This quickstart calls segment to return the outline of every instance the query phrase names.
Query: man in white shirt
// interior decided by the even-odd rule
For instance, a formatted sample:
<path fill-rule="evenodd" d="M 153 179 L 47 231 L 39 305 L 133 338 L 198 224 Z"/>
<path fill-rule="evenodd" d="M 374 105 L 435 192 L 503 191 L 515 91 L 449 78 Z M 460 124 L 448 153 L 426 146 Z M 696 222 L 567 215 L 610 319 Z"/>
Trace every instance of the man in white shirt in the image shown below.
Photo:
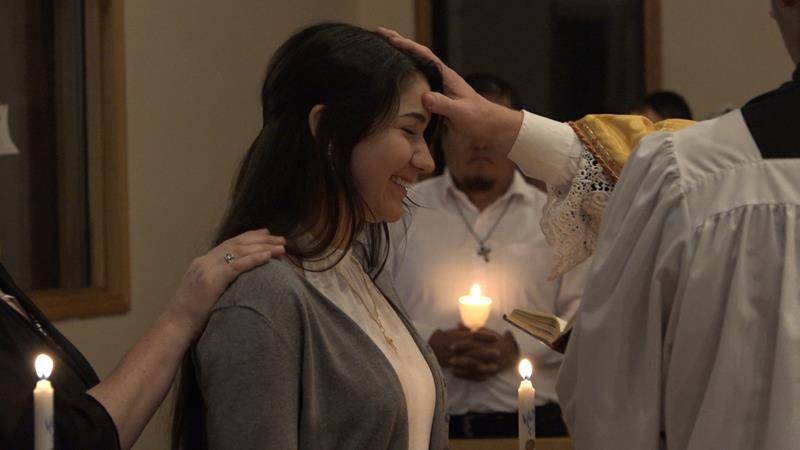
<path fill-rule="evenodd" d="M 540 228 L 528 225 L 539 222 L 547 197 L 542 190 L 527 183 L 511 161 L 487 148 L 484 142 L 472 140 L 455 130 L 446 130 L 442 137 L 442 147 L 447 168 L 443 174 L 415 185 L 410 197 L 415 204 L 405 222 L 393 227 L 395 286 L 410 316 L 423 336 L 427 337 L 446 375 L 448 390 L 448 411 L 451 415 L 450 432 L 453 438 L 517 436 L 517 390 L 520 378 L 515 367 L 519 356 L 531 359 L 536 367 L 535 381 L 537 390 L 537 432 L 541 436 L 566 434 L 555 392 L 555 379 L 563 357 L 503 321 L 501 316 L 517 308 L 547 312 L 569 320 L 576 309 L 583 289 L 583 273 L 579 270 L 553 281 L 547 281 L 552 253 Z M 475 334 L 459 325 L 458 297 L 467 294 L 474 282 L 480 284 L 485 295 L 493 299 L 492 311 L 484 329 Z M 519 108 L 516 94 L 506 82 L 491 75 L 472 75 L 465 80 L 481 94 L 502 105 Z"/>
<path fill-rule="evenodd" d="M 613 192 L 604 211 L 585 294 L 559 380 L 559 392 L 576 449 L 727 449 L 796 449 L 800 440 L 800 256 L 800 142 L 800 66 L 790 82 L 717 119 L 700 123 L 678 132 L 658 133 L 645 138 L 626 162 L 617 182 L 612 175 L 605 180 Z M 555 188 L 583 183 L 588 162 L 598 157 L 589 140 L 579 139 L 568 127 L 528 113 L 502 110 L 476 96 L 445 67 L 450 98 L 429 95 L 425 103 L 431 111 L 447 115 L 451 125 L 477 136 L 493 137 L 493 147 L 510 155 L 529 175 L 544 179 Z M 772 15 L 777 21 L 794 64 L 800 63 L 800 0 L 772 0 Z"/>

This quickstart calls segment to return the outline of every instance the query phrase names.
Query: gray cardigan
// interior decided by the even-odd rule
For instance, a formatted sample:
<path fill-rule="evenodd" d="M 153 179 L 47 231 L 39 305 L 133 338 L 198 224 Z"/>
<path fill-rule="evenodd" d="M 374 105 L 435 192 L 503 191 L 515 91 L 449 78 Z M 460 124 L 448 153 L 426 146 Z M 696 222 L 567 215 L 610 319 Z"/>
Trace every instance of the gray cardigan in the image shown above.
<path fill-rule="evenodd" d="M 205 331 L 195 348 L 194 361 L 206 409 L 206 430 L 209 449 L 259 449 L 408 450 L 408 421 L 404 393 L 394 370 L 381 351 L 356 323 L 317 290 L 289 262 L 274 260 L 267 264 L 242 275 L 230 286 L 213 311 Z M 403 321 L 429 364 L 436 388 L 436 401 L 429 448 L 438 450 L 447 448 L 447 425 L 443 379 L 434 355 L 423 338 L 417 333 L 397 299 L 389 274 L 384 271 L 375 282 Z"/>

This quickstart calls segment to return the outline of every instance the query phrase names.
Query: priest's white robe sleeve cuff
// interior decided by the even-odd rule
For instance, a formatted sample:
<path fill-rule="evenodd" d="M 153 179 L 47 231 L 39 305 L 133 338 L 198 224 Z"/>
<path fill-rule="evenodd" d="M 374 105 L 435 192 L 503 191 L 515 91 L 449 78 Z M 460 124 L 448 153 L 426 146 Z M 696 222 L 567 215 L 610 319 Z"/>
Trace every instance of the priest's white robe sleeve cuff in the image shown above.
<path fill-rule="evenodd" d="M 518 165 L 527 176 L 541 180 L 552 186 L 560 186 L 571 182 L 580 167 L 582 145 L 578 137 L 568 124 L 552 120 L 523 110 L 524 116 L 520 131 L 508 157 Z"/>

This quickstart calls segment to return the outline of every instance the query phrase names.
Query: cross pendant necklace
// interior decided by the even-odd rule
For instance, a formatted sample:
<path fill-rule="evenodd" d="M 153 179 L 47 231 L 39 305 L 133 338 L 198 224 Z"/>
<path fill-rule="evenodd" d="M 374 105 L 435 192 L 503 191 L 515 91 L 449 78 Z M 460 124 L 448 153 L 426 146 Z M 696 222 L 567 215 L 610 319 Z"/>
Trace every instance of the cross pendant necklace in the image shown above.
<path fill-rule="evenodd" d="M 498 218 L 484 237 L 480 238 L 477 234 L 474 229 L 465 216 L 459 204 L 458 198 L 454 198 L 456 209 L 460 217 L 468 230 L 478 244 L 478 248 L 476 254 L 484 259 L 485 263 L 490 263 L 489 255 L 493 249 L 485 244 L 489 239 L 501 221 L 508 211 L 513 200 L 513 196 L 510 196 L 503 210 Z"/>
<path fill-rule="evenodd" d="M 489 255 L 491 252 L 491 248 L 487 246 L 486 246 L 484 242 L 480 242 L 479 244 L 480 244 L 478 249 L 477 254 L 483 258 L 486 263 L 490 262 L 489 261 Z"/>

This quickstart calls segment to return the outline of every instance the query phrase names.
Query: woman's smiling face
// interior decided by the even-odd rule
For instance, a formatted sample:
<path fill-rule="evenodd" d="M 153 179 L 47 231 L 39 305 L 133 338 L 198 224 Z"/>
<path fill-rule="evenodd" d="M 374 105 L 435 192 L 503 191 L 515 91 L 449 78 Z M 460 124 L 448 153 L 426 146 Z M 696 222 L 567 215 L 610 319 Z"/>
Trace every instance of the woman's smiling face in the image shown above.
<path fill-rule="evenodd" d="M 407 193 L 407 188 L 420 174 L 433 172 L 434 163 L 424 136 L 424 132 L 430 120 L 430 114 L 422 106 L 422 95 L 430 91 L 430 86 L 420 74 L 411 74 L 405 83 L 399 97 L 397 114 L 386 126 L 362 140 L 354 147 L 350 164 L 356 187 L 368 207 L 368 220 L 372 222 L 394 222 L 402 217 L 404 210 L 403 203 Z"/>

